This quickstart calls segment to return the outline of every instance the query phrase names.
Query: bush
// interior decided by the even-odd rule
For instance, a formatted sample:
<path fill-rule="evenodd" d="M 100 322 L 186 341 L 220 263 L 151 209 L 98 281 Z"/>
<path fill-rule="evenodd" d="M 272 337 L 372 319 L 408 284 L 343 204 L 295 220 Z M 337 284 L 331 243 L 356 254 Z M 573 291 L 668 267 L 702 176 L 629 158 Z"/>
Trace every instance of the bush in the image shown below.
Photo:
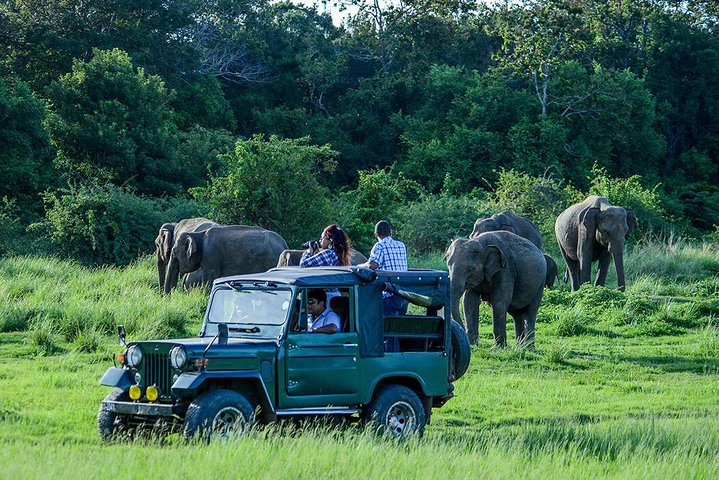
<path fill-rule="evenodd" d="M 459 237 L 468 237 L 477 218 L 491 215 L 489 205 L 480 198 L 468 195 L 464 196 L 451 196 L 443 193 L 436 195 L 427 194 L 422 196 L 419 201 L 407 204 L 399 208 L 396 214 L 395 230 L 410 249 L 421 254 L 426 254 L 432 251 L 444 251 L 452 239 Z"/>
<path fill-rule="evenodd" d="M 359 171 L 358 185 L 356 189 L 344 191 L 339 196 L 338 223 L 347 231 L 355 248 L 363 252 L 368 253 L 374 243 L 373 233 L 375 224 L 382 218 L 396 224 L 396 213 L 402 206 L 407 205 L 421 197 L 424 192 L 421 186 L 417 183 L 407 179 L 402 173 L 396 173 L 391 169 L 380 169 L 372 171 Z M 399 239 L 407 240 L 407 236 L 395 226 L 395 234 Z"/>
<path fill-rule="evenodd" d="M 583 199 L 583 194 L 568 186 L 562 186 L 561 182 L 554 179 L 550 176 L 535 177 L 512 170 L 503 170 L 500 174 L 492 199 L 493 209 L 497 212 L 504 210 L 509 210 L 532 221 L 539 229 L 546 244 L 555 244 L 549 240 L 554 238 L 554 224 L 557 217 L 566 207 Z"/>
<path fill-rule="evenodd" d="M 334 159 L 337 154 L 328 145 L 320 146 L 310 145 L 308 139 L 281 139 L 273 135 L 267 139 L 258 134 L 247 140 L 241 140 L 236 143 L 234 153 L 221 156 L 220 160 L 226 164 L 223 172 L 213 174 L 207 186 L 191 189 L 191 194 L 209 204 L 212 218 L 221 223 L 255 225 L 275 231 L 285 238 L 289 245 L 297 247 L 307 239 L 316 239 L 321 231 L 331 220 L 333 212 L 329 190 L 322 184 L 323 176 L 331 175 L 337 165 Z"/>
<path fill-rule="evenodd" d="M 168 218 L 167 212 L 183 210 L 187 216 L 193 210 L 198 213 L 199 205 L 176 199 L 170 200 L 138 196 L 130 190 L 109 184 L 73 187 L 55 192 L 46 192 L 43 197 L 46 204 L 46 217 L 43 222 L 34 225 L 34 229 L 44 232 L 60 253 L 92 266 L 106 264 L 127 265 L 139 256 L 153 251 L 158 227 L 163 223 L 177 218 Z"/>
<path fill-rule="evenodd" d="M 627 178 L 611 178 L 604 169 L 595 165 L 591 171 L 595 177 L 589 190 L 589 194 L 605 196 L 612 204 L 626 208 L 631 208 L 638 220 L 639 226 L 632 236 L 637 239 L 642 233 L 659 232 L 666 228 L 668 219 L 662 205 L 658 185 L 650 189 L 644 187 L 641 183 L 641 178 L 638 174 Z"/>

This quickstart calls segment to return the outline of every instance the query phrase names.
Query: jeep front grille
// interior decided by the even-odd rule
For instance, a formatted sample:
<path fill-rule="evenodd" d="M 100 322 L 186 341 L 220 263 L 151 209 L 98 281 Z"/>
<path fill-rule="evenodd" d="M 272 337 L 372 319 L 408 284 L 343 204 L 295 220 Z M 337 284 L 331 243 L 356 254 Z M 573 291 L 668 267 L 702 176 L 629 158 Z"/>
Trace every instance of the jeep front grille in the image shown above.
<path fill-rule="evenodd" d="M 161 397 L 169 397 L 171 394 L 172 378 L 172 372 L 169 358 L 169 354 L 151 353 L 146 353 L 143 360 L 145 361 L 145 386 L 156 385 L 160 390 Z"/>

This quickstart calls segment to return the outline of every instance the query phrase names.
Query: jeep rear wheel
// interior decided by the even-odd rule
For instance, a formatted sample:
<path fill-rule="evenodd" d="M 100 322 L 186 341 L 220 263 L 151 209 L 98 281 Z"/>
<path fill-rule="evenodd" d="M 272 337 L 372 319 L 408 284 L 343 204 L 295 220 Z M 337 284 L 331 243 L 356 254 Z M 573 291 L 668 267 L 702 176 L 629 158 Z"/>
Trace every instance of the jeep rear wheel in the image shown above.
<path fill-rule="evenodd" d="M 255 414 L 253 406 L 242 394 L 229 390 L 219 389 L 206 392 L 195 399 L 188 408 L 184 423 L 184 435 L 187 440 L 198 436 L 208 441 L 212 439 L 219 439 L 223 440 L 242 435 L 255 423 Z"/>
<path fill-rule="evenodd" d="M 109 410 L 101 403 L 97 418 L 97 425 L 100 436 L 103 442 L 109 443 L 120 438 L 123 433 L 129 437 L 132 432 L 127 423 L 125 416 L 121 415 Z M 112 391 L 105 397 L 104 401 L 130 401 L 128 393 L 118 388 Z"/>
<path fill-rule="evenodd" d="M 464 375 L 468 369 L 470 363 L 471 349 L 468 337 L 462 325 L 452 319 L 451 324 L 451 344 L 452 348 L 451 363 L 451 373 L 454 377 L 452 381 L 456 381 Z"/>
<path fill-rule="evenodd" d="M 380 433 L 384 433 L 399 438 L 405 438 L 415 434 L 421 437 L 426 423 L 426 413 L 423 405 L 416 393 L 403 385 L 387 385 L 380 388 L 376 393 L 374 398 L 362 411 L 361 420 L 366 424 L 370 425 Z"/>

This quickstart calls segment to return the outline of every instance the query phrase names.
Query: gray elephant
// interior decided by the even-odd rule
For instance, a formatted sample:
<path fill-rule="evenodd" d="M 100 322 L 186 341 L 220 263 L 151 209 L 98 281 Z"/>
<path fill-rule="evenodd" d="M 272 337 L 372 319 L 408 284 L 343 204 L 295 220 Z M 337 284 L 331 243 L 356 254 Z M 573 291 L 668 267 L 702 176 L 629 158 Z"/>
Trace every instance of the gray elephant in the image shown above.
<path fill-rule="evenodd" d="M 519 216 L 508 210 L 495 214 L 488 218 L 481 218 L 476 221 L 472 232 L 469 238 L 476 238 L 479 234 L 493 231 L 508 231 L 527 239 L 540 249 L 542 248 L 542 239 L 539 229 L 529 220 L 523 217 Z"/>
<path fill-rule="evenodd" d="M 600 261 L 594 285 L 605 285 L 609 264 L 613 258 L 616 270 L 618 288 L 623 291 L 625 287 L 625 276 L 623 260 L 624 241 L 637 224 L 637 220 L 632 210 L 612 205 L 605 197 L 590 196 L 582 202 L 571 206 L 559 215 L 555 223 L 555 233 L 562 254 L 567 265 L 572 291 L 578 290 L 581 284 L 590 282 L 592 261 Z"/>
<path fill-rule="evenodd" d="M 536 317 L 543 293 L 546 276 L 546 261 L 543 254 L 531 241 L 510 232 L 499 231 L 483 233 L 471 239 L 455 239 L 447 250 L 445 257 L 449 269 L 452 318 L 461 323 L 459 308 L 460 297 L 464 294 L 464 310 L 470 342 L 476 345 L 478 338 L 478 312 L 480 301 L 486 301 L 491 305 L 494 337 L 496 346 L 506 346 L 506 318 L 507 312 L 513 317 L 517 344 L 534 345 Z"/>
<path fill-rule="evenodd" d="M 294 266 L 298 266 L 302 256 L 307 250 L 288 249 L 283 251 L 278 258 L 277 267 Z M 350 261 L 351 265 L 358 265 L 367 262 L 367 258 L 360 252 L 354 249 L 350 249 Z"/>
<path fill-rule="evenodd" d="M 212 227 L 203 232 L 184 232 L 178 236 L 172 249 L 164 291 L 168 294 L 175 287 L 179 276 L 202 269 L 202 283 L 210 287 L 215 279 L 225 276 L 240 274 L 262 272 L 274 267 L 281 252 L 288 248 L 285 240 L 276 232 L 253 226 L 233 225 L 229 226 Z"/>
<path fill-rule="evenodd" d="M 176 223 L 166 223 L 161 226 L 155 240 L 156 250 L 156 261 L 160 292 L 164 289 L 167 268 L 170 261 L 171 251 L 177 236 L 184 232 L 204 231 L 213 226 L 219 226 L 218 224 L 206 218 L 200 217 L 195 218 L 183 219 Z"/>

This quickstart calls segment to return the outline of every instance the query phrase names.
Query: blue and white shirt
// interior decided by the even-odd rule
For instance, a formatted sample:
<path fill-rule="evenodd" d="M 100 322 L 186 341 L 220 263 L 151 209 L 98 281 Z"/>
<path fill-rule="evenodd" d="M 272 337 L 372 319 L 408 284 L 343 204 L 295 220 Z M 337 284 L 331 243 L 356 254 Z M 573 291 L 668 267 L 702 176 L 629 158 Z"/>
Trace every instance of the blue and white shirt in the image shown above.
<path fill-rule="evenodd" d="M 387 236 L 378 241 L 373 247 L 370 254 L 369 261 L 373 261 L 378 264 L 377 270 L 394 271 L 407 271 L 408 267 L 406 249 L 404 242 L 394 240 L 391 236 Z M 387 298 L 394 295 L 385 291 L 382 297 Z"/>
<path fill-rule="evenodd" d="M 377 270 L 396 271 L 408 271 L 406 248 L 404 243 L 400 241 L 394 240 L 391 236 L 387 236 L 378 241 L 373 247 L 370 254 L 369 261 L 373 261 L 378 264 Z"/>
<path fill-rule="evenodd" d="M 316 329 L 330 324 L 334 324 L 337 328 L 337 332 L 341 332 L 341 320 L 339 316 L 333 311 L 328 308 L 314 320 L 312 314 L 308 314 L 308 323 L 309 327 L 307 331 L 312 332 Z"/>
<path fill-rule="evenodd" d="M 333 248 L 327 248 L 312 256 L 309 251 L 304 253 L 300 261 L 299 266 L 305 268 L 309 267 L 332 266 L 339 266 L 339 259 L 336 252 Z"/>

